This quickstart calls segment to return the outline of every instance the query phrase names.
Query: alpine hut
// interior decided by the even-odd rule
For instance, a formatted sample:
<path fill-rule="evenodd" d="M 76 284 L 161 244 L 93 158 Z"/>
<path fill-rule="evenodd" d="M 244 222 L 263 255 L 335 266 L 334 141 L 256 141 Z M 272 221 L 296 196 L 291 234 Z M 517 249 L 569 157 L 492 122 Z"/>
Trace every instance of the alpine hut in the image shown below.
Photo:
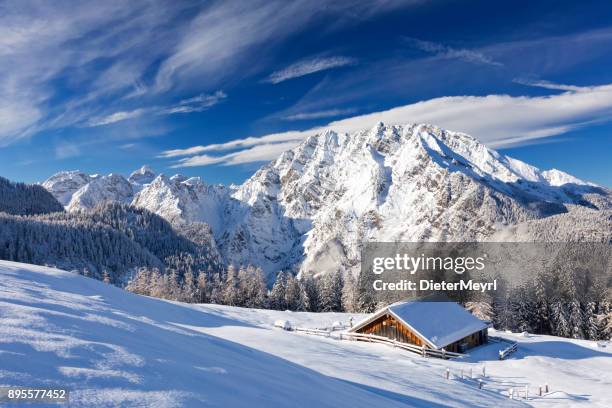
<path fill-rule="evenodd" d="M 490 324 L 477 318 L 457 303 L 450 301 L 435 301 L 426 298 L 395 303 L 383 308 L 351 328 L 349 332 L 382 336 L 400 342 L 438 350 L 442 349 L 452 352 L 462 353 L 471 348 L 488 342 L 487 329 Z"/>

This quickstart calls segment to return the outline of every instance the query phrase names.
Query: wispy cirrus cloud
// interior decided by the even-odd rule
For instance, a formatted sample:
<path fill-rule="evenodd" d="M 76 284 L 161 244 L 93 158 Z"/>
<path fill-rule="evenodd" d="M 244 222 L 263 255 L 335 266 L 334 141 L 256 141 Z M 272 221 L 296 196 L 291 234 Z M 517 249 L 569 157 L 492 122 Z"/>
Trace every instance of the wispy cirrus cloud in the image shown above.
<path fill-rule="evenodd" d="M 512 81 L 516 83 L 527 86 L 536 87 L 552 90 L 569 91 L 578 92 L 584 89 L 581 87 L 572 85 L 560 84 L 545 80 L 532 79 L 526 78 L 516 78 Z"/>
<path fill-rule="evenodd" d="M 253 0 L 248 2 L 242 1 L 217 1 L 208 6 L 187 25 L 184 35 L 161 65 L 155 79 L 154 90 L 162 91 L 194 78 L 209 82 L 231 77 L 235 80 L 250 74 L 261 72 L 265 67 L 262 63 L 275 47 L 290 36 L 303 30 L 314 22 L 330 17 L 333 23 L 326 28 L 330 31 L 358 23 L 375 15 L 406 6 L 418 6 L 425 0 L 347 0 L 326 4 L 324 8 L 319 1 L 299 0 L 289 2 L 281 0 Z M 293 67 L 293 74 L 308 71 L 308 67 L 305 65 Z M 287 72 L 274 78 L 279 81 L 290 78 L 291 73 Z M 319 63 L 335 63 L 330 59 L 320 58 Z M 338 56 L 335 64 L 347 63 Z M 310 61 L 310 70 L 314 67 L 315 61 Z"/>
<path fill-rule="evenodd" d="M 105 126 L 126 120 L 140 117 L 144 115 L 169 115 L 185 113 L 201 112 L 208 109 L 217 104 L 228 96 L 222 91 L 218 91 L 213 94 L 203 94 L 190 98 L 182 100 L 177 105 L 166 107 L 162 107 L 156 106 L 144 108 L 140 108 L 128 111 L 123 111 L 115 112 L 111 114 L 96 118 L 92 118 L 88 123 L 89 127 Z"/>
<path fill-rule="evenodd" d="M 277 84 L 292 79 L 335 68 L 356 64 L 357 60 L 353 58 L 341 56 L 334 56 L 330 57 L 320 57 L 302 60 L 295 63 L 281 70 L 273 72 L 262 82 Z"/>
<path fill-rule="evenodd" d="M 374 15 L 408 4 L 419 4 L 418 0 L 396 1 L 347 0 L 322 8 L 319 2 L 300 0 L 289 2 L 280 0 L 226 1 L 216 0 L 201 2 L 163 0 L 140 3 L 111 0 L 100 2 L 40 2 L 33 0 L 5 0 L 0 8 L 0 147 L 51 128 L 81 127 L 93 124 L 116 123 L 148 113 L 151 105 L 165 105 L 161 100 L 192 92 L 209 92 L 220 87 L 222 81 L 235 83 L 251 75 L 261 73 L 273 54 L 274 47 L 320 18 L 330 17 L 336 24 L 328 26 L 329 31 L 359 22 Z M 173 113 L 198 111 L 182 105 Z"/>
<path fill-rule="evenodd" d="M 333 109 L 317 111 L 309 112 L 304 112 L 292 114 L 282 117 L 283 120 L 291 121 L 308 120 L 334 117 L 352 114 L 357 110 L 353 108 L 347 108 L 345 109 Z"/>
<path fill-rule="evenodd" d="M 182 159 L 170 167 L 176 168 L 205 166 L 213 164 L 232 165 L 236 165 L 256 162 L 267 161 L 279 156 L 281 153 L 295 147 L 302 139 L 295 141 L 290 141 L 275 143 L 260 144 L 244 150 L 220 156 L 199 155 Z"/>
<path fill-rule="evenodd" d="M 233 165 L 274 159 L 283 151 L 295 146 L 307 137 L 328 129 L 338 132 L 352 132 L 373 127 L 378 121 L 389 124 L 430 123 L 452 130 L 464 132 L 476 137 L 491 147 L 499 147 L 531 143 L 547 137 L 563 134 L 596 121 L 612 120 L 612 84 L 598 86 L 580 87 L 559 94 L 535 97 L 531 96 L 492 95 L 484 96 L 452 96 L 436 98 L 390 109 L 331 122 L 327 125 L 302 131 L 292 131 L 234 140 L 223 144 L 205 145 L 165 151 L 159 156 L 167 158 L 186 157 L 174 163 L 174 167 L 202 166 L 212 164 Z M 214 156 L 204 153 L 232 151 L 226 155 Z"/>
<path fill-rule="evenodd" d="M 442 58 L 454 58 L 464 60 L 472 63 L 496 66 L 502 66 L 503 64 L 494 60 L 480 51 L 462 48 L 455 48 L 439 43 L 407 37 L 403 39 L 409 46 Z"/>

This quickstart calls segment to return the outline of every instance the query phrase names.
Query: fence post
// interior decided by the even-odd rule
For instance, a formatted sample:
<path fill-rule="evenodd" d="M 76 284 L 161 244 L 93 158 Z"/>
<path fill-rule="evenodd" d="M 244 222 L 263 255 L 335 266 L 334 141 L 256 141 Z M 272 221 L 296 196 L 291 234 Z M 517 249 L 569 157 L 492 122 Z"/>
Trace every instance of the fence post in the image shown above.
<path fill-rule="evenodd" d="M 539 395 L 541 398 L 542 394 L 542 388 L 543 387 L 539 386 Z"/>
<path fill-rule="evenodd" d="M 449 368 L 446 368 L 446 379 L 449 380 L 450 376 L 450 372 Z"/>
<path fill-rule="evenodd" d="M 549 392 L 549 388 L 548 384 L 545 384 L 545 393 L 548 393 Z"/>
<path fill-rule="evenodd" d="M 509 398 L 512 399 L 513 399 L 513 396 L 514 392 L 513 388 L 511 388 L 508 390 Z"/>
<path fill-rule="evenodd" d="M 478 382 L 478 388 L 481 389 L 482 389 L 483 385 L 483 381 L 479 379 Z"/>
<path fill-rule="evenodd" d="M 483 365 L 482 370 L 482 376 L 485 377 L 486 377 L 486 367 L 487 366 Z"/>

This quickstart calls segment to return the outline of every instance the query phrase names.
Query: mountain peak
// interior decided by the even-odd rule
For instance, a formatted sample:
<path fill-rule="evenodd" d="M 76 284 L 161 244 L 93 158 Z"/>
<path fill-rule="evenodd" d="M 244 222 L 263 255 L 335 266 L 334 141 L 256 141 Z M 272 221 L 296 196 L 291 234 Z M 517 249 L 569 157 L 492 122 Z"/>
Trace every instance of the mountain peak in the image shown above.
<path fill-rule="evenodd" d="M 147 184 L 151 182 L 155 179 L 156 175 L 152 169 L 148 165 L 143 165 L 141 168 L 133 172 L 128 179 L 132 183 L 143 185 L 143 184 Z"/>

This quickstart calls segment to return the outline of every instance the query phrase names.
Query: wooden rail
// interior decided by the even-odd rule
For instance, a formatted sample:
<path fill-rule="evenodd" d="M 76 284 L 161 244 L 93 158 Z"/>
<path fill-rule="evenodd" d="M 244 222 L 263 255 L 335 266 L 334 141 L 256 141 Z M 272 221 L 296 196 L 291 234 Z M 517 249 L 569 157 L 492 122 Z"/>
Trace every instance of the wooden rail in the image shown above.
<path fill-rule="evenodd" d="M 513 342 L 510 346 L 505 349 L 499 351 L 499 360 L 504 360 L 507 356 L 516 351 L 517 351 L 518 345 L 517 347 L 517 343 Z"/>
<path fill-rule="evenodd" d="M 423 347 L 400 342 L 384 337 L 370 334 L 354 333 L 340 333 L 340 340 L 344 339 L 365 341 L 385 344 L 408 351 L 419 354 L 423 356 L 428 356 L 447 359 L 450 358 L 463 357 L 467 355 L 443 350 L 430 349 L 424 346 Z"/>
<path fill-rule="evenodd" d="M 319 335 L 327 337 L 330 337 L 332 331 L 328 330 L 321 329 L 307 328 L 301 328 L 297 327 L 292 330 L 299 332 L 302 332 L 308 334 Z"/>

